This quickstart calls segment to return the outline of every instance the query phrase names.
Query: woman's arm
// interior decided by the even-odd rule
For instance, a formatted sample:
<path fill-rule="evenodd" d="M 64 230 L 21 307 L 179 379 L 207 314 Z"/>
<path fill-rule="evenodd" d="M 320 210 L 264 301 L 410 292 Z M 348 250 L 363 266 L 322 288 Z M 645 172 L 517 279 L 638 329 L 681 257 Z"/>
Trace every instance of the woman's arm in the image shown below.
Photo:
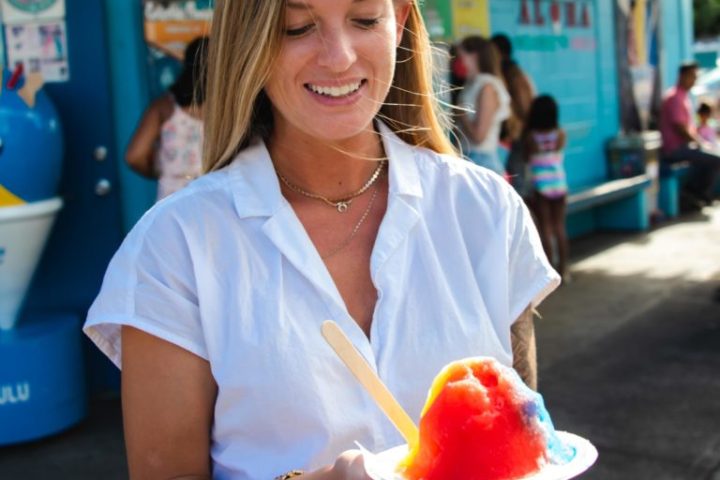
<path fill-rule="evenodd" d="M 124 429 L 130 479 L 173 479 L 177 478 L 210 479 L 210 438 L 217 388 L 208 362 L 179 347 L 139 330 L 125 326 L 122 330 L 122 398 Z"/>
<path fill-rule="evenodd" d="M 534 311 L 529 305 L 522 314 L 516 320 L 511 327 L 511 340 L 513 356 L 513 367 L 528 386 L 534 390 L 537 390 L 537 362 L 536 343 L 534 325 Z"/>
<path fill-rule="evenodd" d="M 161 132 L 161 128 L 164 123 L 172 112 L 173 104 L 172 96 L 166 95 L 154 101 L 145 111 L 127 147 L 125 160 L 133 170 L 142 175 L 151 178 L 156 178 L 157 174 L 155 166 L 155 156 Z"/>
<path fill-rule="evenodd" d="M 563 129 L 559 129 L 558 144 L 557 148 L 559 152 L 560 151 L 564 150 L 566 146 L 567 141 L 567 137 L 566 133 Z"/>
<path fill-rule="evenodd" d="M 486 85 L 479 92 L 476 100 L 475 111 L 476 112 L 474 116 L 469 112 L 461 116 L 465 132 L 473 143 L 480 144 L 484 142 L 493 122 L 496 113 L 500 106 L 499 96 L 495 88 L 491 85 Z"/>

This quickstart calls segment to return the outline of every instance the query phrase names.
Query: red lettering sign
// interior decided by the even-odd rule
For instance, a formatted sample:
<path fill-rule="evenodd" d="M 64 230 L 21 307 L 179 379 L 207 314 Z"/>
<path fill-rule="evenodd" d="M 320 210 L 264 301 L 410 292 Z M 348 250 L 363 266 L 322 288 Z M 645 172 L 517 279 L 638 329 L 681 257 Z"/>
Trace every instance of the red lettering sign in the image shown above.
<path fill-rule="evenodd" d="M 576 22 L 577 16 L 576 5 L 574 1 L 565 4 L 565 8 L 566 26 L 569 27 L 573 27 L 577 26 L 577 20 Z"/>
<path fill-rule="evenodd" d="M 590 27 L 591 22 L 590 19 L 590 15 L 587 2 L 583 6 L 581 25 L 584 27 Z"/>
<path fill-rule="evenodd" d="M 561 18 L 561 14 L 559 2 L 557 0 L 553 0 L 551 3 L 550 10 L 550 16 L 553 23 L 557 23 L 560 22 Z"/>
<path fill-rule="evenodd" d="M 521 9 L 520 20 L 520 24 L 525 25 L 527 25 L 531 23 L 530 16 L 530 12 L 528 2 L 528 0 L 522 0 Z"/>
<path fill-rule="evenodd" d="M 544 25 L 545 23 L 545 19 L 542 13 L 541 2 L 541 0 L 534 0 L 535 19 L 534 23 L 536 24 L 534 25 Z"/>
<path fill-rule="evenodd" d="M 543 26 L 549 23 L 554 27 L 559 28 L 564 24 L 568 28 L 579 27 L 587 28 L 591 27 L 591 9 L 592 3 L 588 1 L 568 0 L 532 0 L 532 4 L 527 0 L 521 0 L 520 7 L 519 23 L 522 25 L 530 25 Z"/>

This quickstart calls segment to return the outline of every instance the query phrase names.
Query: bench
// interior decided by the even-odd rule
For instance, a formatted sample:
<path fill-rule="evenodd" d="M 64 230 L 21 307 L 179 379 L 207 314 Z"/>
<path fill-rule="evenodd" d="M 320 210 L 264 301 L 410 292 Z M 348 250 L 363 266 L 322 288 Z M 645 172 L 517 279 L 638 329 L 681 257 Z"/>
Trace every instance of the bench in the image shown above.
<path fill-rule="evenodd" d="M 660 177 L 658 197 L 658 207 L 665 215 L 668 219 L 677 217 L 680 212 L 680 193 L 683 182 L 690 168 L 690 163 L 687 161 L 672 164 L 662 163 L 660 170 Z"/>
<path fill-rule="evenodd" d="M 647 230 L 650 225 L 650 218 L 646 190 L 651 186 L 652 180 L 646 173 L 634 177 L 610 180 L 599 184 L 570 189 L 567 203 L 567 216 L 576 215 L 582 213 L 591 213 L 590 226 L 586 217 L 584 232 L 600 229 L 617 230 Z"/>

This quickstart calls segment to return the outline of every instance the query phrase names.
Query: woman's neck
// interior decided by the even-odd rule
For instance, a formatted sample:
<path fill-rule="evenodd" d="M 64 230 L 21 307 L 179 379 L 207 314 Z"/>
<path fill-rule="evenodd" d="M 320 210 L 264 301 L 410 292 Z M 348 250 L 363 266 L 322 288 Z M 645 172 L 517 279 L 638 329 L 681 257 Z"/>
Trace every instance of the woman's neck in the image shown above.
<path fill-rule="evenodd" d="M 292 183 L 310 192 L 332 198 L 340 198 L 361 188 L 367 181 L 377 167 L 376 161 L 385 157 L 380 137 L 370 125 L 368 130 L 348 139 L 332 143 L 311 137 L 296 129 L 289 130 L 275 129 L 268 142 L 268 148 L 276 169 Z"/>

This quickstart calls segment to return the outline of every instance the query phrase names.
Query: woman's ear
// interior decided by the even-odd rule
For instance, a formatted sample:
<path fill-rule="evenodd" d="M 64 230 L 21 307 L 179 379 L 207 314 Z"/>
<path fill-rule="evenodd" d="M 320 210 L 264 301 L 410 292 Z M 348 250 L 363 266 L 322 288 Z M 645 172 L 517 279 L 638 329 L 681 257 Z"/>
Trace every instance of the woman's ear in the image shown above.
<path fill-rule="evenodd" d="M 406 23 L 410 13 L 412 6 L 413 8 L 412 1 L 408 0 L 394 0 L 395 6 L 396 30 L 396 41 L 398 48 L 402 41 Z"/>

